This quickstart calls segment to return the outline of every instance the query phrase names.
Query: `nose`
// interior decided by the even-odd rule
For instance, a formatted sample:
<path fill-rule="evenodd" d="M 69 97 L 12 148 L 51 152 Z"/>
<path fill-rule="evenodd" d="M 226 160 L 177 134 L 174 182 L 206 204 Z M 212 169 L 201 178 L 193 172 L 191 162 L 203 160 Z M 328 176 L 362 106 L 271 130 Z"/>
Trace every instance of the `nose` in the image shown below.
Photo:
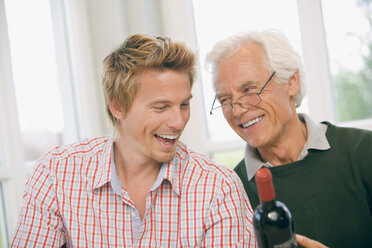
<path fill-rule="evenodd" d="M 180 130 L 184 129 L 189 119 L 190 115 L 190 114 L 189 110 L 178 109 L 173 111 L 172 111 L 169 117 L 168 122 L 168 126 L 175 129 Z"/>
<path fill-rule="evenodd" d="M 229 106 L 231 107 L 233 116 L 236 117 L 240 116 L 243 112 L 244 112 L 248 109 L 243 108 L 239 103 L 235 102 L 236 103 L 233 103 Z"/>

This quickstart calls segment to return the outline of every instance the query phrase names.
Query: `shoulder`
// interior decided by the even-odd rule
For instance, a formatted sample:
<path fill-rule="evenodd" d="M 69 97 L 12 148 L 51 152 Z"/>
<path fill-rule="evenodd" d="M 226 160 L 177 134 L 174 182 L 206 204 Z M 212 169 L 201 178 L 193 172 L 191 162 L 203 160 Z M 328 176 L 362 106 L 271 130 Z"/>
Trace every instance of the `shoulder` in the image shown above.
<path fill-rule="evenodd" d="M 63 146 L 59 146 L 52 149 L 41 157 L 38 161 L 41 162 L 52 161 L 50 160 L 56 161 L 60 161 L 65 160 L 71 158 L 84 158 L 91 157 L 103 151 L 103 149 L 107 146 L 110 141 L 110 136 L 101 136 L 103 137 L 98 137 L 80 140 L 70 144 Z"/>
<path fill-rule="evenodd" d="M 346 127 L 342 127 L 338 126 L 325 122 L 328 126 L 326 134 L 329 143 L 331 147 L 330 152 L 334 154 L 332 158 L 336 158 L 341 159 L 342 157 L 344 161 L 349 161 L 349 164 L 356 168 L 362 168 L 366 170 L 371 170 L 370 161 L 370 152 L 372 145 L 372 131 L 363 129 L 354 128 Z M 331 158 L 330 156 L 327 157 Z"/>
<path fill-rule="evenodd" d="M 342 146 L 346 146 L 350 145 L 354 147 L 357 145 L 371 145 L 372 143 L 372 131 L 364 129 L 355 128 L 349 127 L 343 127 L 334 125 L 328 122 L 323 122 L 321 123 L 328 125 L 326 133 L 327 137 L 328 138 L 330 143 L 338 143 L 344 145 Z"/>
<path fill-rule="evenodd" d="M 111 142 L 111 138 L 107 135 L 102 137 L 98 137 L 85 139 L 63 146 L 55 147 L 41 157 L 35 164 L 34 174 L 38 171 L 48 177 L 56 179 L 59 178 L 64 178 L 68 175 L 83 173 L 91 174 L 95 172 L 99 166 L 99 162 L 102 158 L 105 150 L 109 150 Z"/>
<path fill-rule="evenodd" d="M 109 159 L 110 154 L 109 152 L 112 142 L 110 136 L 103 136 L 105 137 L 100 137 L 85 139 L 81 140 L 65 146 L 56 147 L 52 149 L 40 158 L 36 163 L 32 173 L 27 181 L 27 185 L 37 185 L 33 188 L 39 188 L 39 183 L 45 180 L 45 184 L 42 185 L 48 188 L 48 185 L 60 185 L 68 184 L 68 187 L 79 187 L 84 183 L 92 184 L 103 164 L 102 159 L 103 157 Z"/>

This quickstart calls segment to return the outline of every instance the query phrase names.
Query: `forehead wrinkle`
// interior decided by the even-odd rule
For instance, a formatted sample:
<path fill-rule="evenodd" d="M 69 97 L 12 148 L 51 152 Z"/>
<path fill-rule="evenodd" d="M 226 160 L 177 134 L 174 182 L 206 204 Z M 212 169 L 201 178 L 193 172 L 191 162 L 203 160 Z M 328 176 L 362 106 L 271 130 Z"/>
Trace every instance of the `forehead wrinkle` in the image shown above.
<path fill-rule="evenodd" d="M 243 92 L 246 87 L 253 85 L 258 85 L 259 82 L 252 80 L 247 80 L 247 70 L 257 73 L 261 66 L 258 66 L 257 63 L 253 63 L 251 58 L 244 57 L 240 58 L 241 54 L 247 52 L 244 50 L 239 50 L 236 54 L 219 62 L 214 79 L 214 87 L 216 94 L 217 98 L 228 95 L 231 90 L 238 92 Z"/>

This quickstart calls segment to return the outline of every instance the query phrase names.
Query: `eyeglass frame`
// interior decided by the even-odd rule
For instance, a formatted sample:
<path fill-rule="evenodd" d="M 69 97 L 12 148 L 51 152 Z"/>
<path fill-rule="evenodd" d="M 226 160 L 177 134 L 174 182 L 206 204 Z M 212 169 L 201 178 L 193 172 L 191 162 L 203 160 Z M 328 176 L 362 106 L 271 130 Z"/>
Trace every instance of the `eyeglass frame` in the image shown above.
<path fill-rule="evenodd" d="M 274 76 L 276 72 L 274 71 L 264 85 L 259 92 L 251 93 L 249 93 L 239 96 L 235 102 L 228 103 L 214 108 L 213 107 L 217 99 L 217 96 L 215 96 L 215 97 L 210 110 L 210 115 L 214 114 L 213 113 L 213 110 L 217 109 L 225 105 L 230 105 L 231 109 L 233 109 L 233 105 L 236 104 L 237 104 L 241 107 L 245 109 L 248 109 L 257 106 L 262 100 L 262 98 L 260 96 L 265 88 Z M 249 95 L 253 95 L 256 94 L 259 98 L 260 100 L 256 105 L 248 107 L 248 108 L 243 107 L 241 103 L 237 102 L 243 97 Z"/>

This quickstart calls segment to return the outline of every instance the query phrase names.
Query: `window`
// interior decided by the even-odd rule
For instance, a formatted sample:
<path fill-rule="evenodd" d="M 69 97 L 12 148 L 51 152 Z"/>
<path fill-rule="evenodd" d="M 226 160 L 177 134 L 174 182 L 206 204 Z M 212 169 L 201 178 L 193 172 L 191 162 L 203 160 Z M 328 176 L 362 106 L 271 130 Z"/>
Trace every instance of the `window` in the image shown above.
<path fill-rule="evenodd" d="M 60 91 L 59 91 L 53 33 L 50 12 L 49 0 L 35 1 L 13 0 L 6 0 L 5 3 L 11 55 L 14 82 L 19 120 L 22 137 L 23 149 L 26 161 L 33 161 L 37 159 L 44 153 L 53 146 L 62 145 L 63 119 Z"/>
<path fill-rule="evenodd" d="M 76 116 L 76 105 L 74 99 L 74 90 L 72 86 L 70 67 L 68 59 L 67 40 L 65 36 L 64 20 L 57 19 L 62 17 L 63 8 L 56 5 L 62 1 L 43 0 L 38 1 L 16 0 L 0 0 L 0 141 L 0 247 L 8 247 L 16 225 L 26 178 L 31 170 L 35 160 L 55 145 L 61 145 L 77 139 L 79 126 Z"/>
<path fill-rule="evenodd" d="M 335 105 L 336 121 L 341 122 L 372 118 L 372 40 L 372 2 L 367 0 L 345 0 L 331 1 L 327 0 L 322 2 L 324 20 L 332 80 L 334 107 Z"/>

